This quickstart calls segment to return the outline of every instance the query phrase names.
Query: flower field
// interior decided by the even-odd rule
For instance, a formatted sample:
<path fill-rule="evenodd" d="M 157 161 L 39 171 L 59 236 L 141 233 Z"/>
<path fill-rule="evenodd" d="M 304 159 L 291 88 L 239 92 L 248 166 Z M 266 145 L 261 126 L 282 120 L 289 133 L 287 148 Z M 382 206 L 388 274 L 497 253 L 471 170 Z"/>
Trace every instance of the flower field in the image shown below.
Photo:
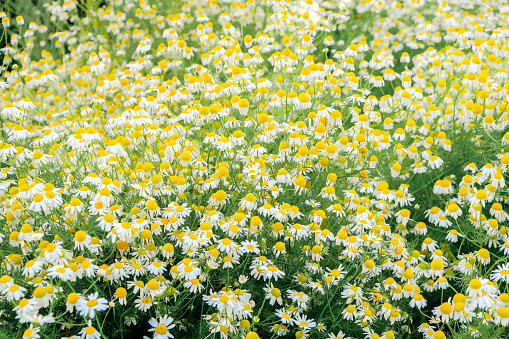
<path fill-rule="evenodd" d="M 509 191 L 505 179 L 509 174 L 509 5 L 504 0 L 328 0 L 119 0 L 97 1 L 4 0 L 0 7 L 0 212 L 0 338 L 117 338 L 274 339 L 509 338 Z"/>

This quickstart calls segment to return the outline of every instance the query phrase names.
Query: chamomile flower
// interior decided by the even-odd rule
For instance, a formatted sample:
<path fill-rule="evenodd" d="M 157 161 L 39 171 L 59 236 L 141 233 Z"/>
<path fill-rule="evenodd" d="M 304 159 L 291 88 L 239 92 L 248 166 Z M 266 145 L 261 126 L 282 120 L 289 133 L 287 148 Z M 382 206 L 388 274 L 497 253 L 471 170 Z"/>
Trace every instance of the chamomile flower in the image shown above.
<path fill-rule="evenodd" d="M 173 318 L 167 315 L 165 315 L 158 318 L 159 319 L 151 318 L 148 323 L 153 327 L 148 332 L 154 332 L 153 339 L 161 339 L 174 338 L 173 334 L 168 331 L 175 327 L 173 323 Z"/>
<path fill-rule="evenodd" d="M 104 298 L 99 298 L 98 292 L 91 294 L 86 297 L 80 298 L 77 303 L 76 306 L 77 311 L 82 315 L 90 318 L 94 318 L 96 312 L 104 311 L 109 308 L 108 301 Z"/>
<path fill-rule="evenodd" d="M 490 279 L 494 281 L 494 282 L 503 281 L 508 282 L 509 280 L 509 264 L 501 264 L 503 265 L 498 265 L 496 269 L 493 270 Z"/>

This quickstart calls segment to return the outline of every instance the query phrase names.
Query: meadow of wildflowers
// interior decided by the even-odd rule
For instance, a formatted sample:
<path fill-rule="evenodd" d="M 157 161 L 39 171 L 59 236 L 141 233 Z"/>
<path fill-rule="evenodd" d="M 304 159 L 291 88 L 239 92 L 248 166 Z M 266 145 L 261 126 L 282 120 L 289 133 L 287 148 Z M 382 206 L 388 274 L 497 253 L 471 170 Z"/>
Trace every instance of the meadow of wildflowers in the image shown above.
<path fill-rule="evenodd" d="M 28 2 L 15 9 L 4 1 L 1 36 L 0 101 L 0 338 L 183 338 L 232 339 L 283 338 L 353 339 L 434 338 L 509 338 L 509 192 L 505 180 L 508 174 L 509 150 L 509 6 L 505 0 L 398 0 L 174 0 L 42 1 Z"/>

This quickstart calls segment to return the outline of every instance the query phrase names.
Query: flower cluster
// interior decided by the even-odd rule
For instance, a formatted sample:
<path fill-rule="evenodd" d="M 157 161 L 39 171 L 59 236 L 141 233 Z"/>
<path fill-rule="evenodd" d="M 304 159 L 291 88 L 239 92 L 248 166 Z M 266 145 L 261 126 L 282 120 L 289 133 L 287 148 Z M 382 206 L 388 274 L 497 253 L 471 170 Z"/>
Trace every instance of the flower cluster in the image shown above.
<path fill-rule="evenodd" d="M 505 180 L 509 167 L 509 80 L 506 66 L 509 60 L 509 6 L 502 1 L 363 0 L 359 1 L 295 0 L 238 1 L 212 0 L 171 1 L 113 0 L 106 2 L 48 1 L 38 21 L 45 18 L 49 27 L 1 12 L 3 48 L 0 88 L 0 322 L 18 324 L 11 337 L 115 338 L 126 333 L 141 333 L 153 338 L 392 338 L 418 337 L 441 339 L 465 332 L 472 337 L 506 335 L 509 322 L 509 264 L 508 191 Z"/>

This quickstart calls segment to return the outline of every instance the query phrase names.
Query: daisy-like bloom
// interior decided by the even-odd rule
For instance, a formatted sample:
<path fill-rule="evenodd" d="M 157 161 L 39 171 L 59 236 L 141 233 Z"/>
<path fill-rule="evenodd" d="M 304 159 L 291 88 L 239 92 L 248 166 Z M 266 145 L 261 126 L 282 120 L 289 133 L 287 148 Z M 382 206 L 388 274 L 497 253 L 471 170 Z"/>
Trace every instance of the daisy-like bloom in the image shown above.
<path fill-rule="evenodd" d="M 108 301 L 104 298 L 99 298 L 98 292 L 91 294 L 86 297 L 80 298 L 77 303 L 76 306 L 77 311 L 82 315 L 90 318 L 94 318 L 96 312 L 104 311 L 109 308 Z"/>
<path fill-rule="evenodd" d="M 488 193 L 483 189 L 479 189 L 481 190 L 477 190 L 474 196 L 472 196 L 469 200 L 472 205 L 477 204 L 481 204 L 483 208 L 488 199 Z"/>
<path fill-rule="evenodd" d="M 308 330 L 312 328 L 316 327 L 316 321 L 315 323 L 314 319 L 307 319 L 307 316 L 305 315 L 297 315 L 293 321 L 295 325 L 299 327 L 304 330 Z"/>
<path fill-rule="evenodd" d="M 486 249 L 482 248 L 477 251 L 477 258 L 481 263 L 481 264 L 485 265 L 489 264 L 491 260 L 489 251 Z"/>
<path fill-rule="evenodd" d="M 115 290 L 115 295 L 118 299 L 120 304 L 122 305 L 126 305 L 127 301 L 126 297 L 127 295 L 127 291 L 125 288 L 121 287 L 120 287 Z"/>
<path fill-rule="evenodd" d="M 228 201 L 228 195 L 223 190 L 219 190 L 213 194 L 210 199 L 211 204 L 215 206 L 221 206 L 225 205 Z"/>
<path fill-rule="evenodd" d="M 125 222 L 120 223 L 116 223 L 114 229 L 114 234 L 121 240 L 126 241 L 130 241 L 133 235 L 133 228 L 129 222 L 123 221 Z"/>
<path fill-rule="evenodd" d="M 34 197 L 32 202 L 29 208 L 35 212 L 41 212 L 44 214 L 48 214 L 51 209 L 51 204 L 49 200 L 49 198 L 44 198 L 47 196 L 46 195 L 36 194 Z"/>
<path fill-rule="evenodd" d="M 326 210 L 333 213 L 338 217 L 345 217 L 346 215 L 341 204 L 336 204 L 329 206 Z"/>
<path fill-rule="evenodd" d="M 265 280 L 269 279 L 273 279 L 275 281 L 285 276 L 285 273 L 275 266 L 273 265 L 269 265 L 267 266 L 263 266 L 261 269 L 263 273 L 262 274 Z"/>
<path fill-rule="evenodd" d="M 250 193 L 249 193 L 241 200 L 240 205 L 240 207 L 245 209 L 250 210 L 256 209 L 256 198 L 254 194 Z"/>
<path fill-rule="evenodd" d="M 356 307 L 354 305 L 350 304 L 345 308 L 343 309 L 342 314 L 344 319 L 349 320 L 353 320 L 357 311 Z"/>
<path fill-rule="evenodd" d="M 102 230 L 106 232 L 110 232 L 115 222 L 115 218 L 114 214 L 110 213 L 108 213 L 96 219 L 99 223 L 98 225 Z"/>
<path fill-rule="evenodd" d="M 26 276 L 34 275 L 40 272 L 43 268 L 43 262 L 40 260 L 30 260 L 25 263 L 25 266 L 23 270 L 23 274 Z"/>
<path fill-rule="evenodd" d="M 228 238 L 225 238 L 221 240 L 218 240 L 217 246 L 218 250 L 222 251 L 228 254 L 232 254 L 236 253 L 236 252 L 239 247 L 237 243 Z"/>
<path fill-rule="evenodd" d="M 62 265 L 52 266 L 48 271 L 48 275 L 53 278 L 57 278 L 63 281 L 73 280 L 74 272 L 69 268 L 67 268 Z"/>
<path fill-rule="evenodd" d="M 509 324 L 509 309 L 506 307 L 502 307 L 497 310 L 495 315 L 494 317 L 494 321 L 498 324 L 502 325 L 503 326 L 508 326 Z"/>
<path fill-rule="evenodd" d="M 411 307 L 420 308 L 424 308 L 427 304 L 426 299 L 420 294 L 415 294 L 409 304 Z"/>
<path fill-rule="evenodd" d="M 27 290 L 23 287 L 16 284 L 12 284 L 7 288 L 5 292 L 8 301 L 17 300 L 23 298 L 24 294 Z"/>
<path fill-rule="evenodd" d="M 74 241 L 75 243 L 75 248 L 77 248 L 81 250 L 83 250 L 86 245 L 87 247 L 90 243 L 90 236 L 87 235 L 86 232 L 82 231 L 79 231 L 75 233 Z"/>
<path fill-rule="evenodd" d="M 135 305 L 140 311 L 145 312 L 151 308 L 153 304 L 153 300 L 152 297 L 148 296 L 146 297 L 141 297 L 135 300 Z"/>
<path fill-rule="evenodd" d="M 501 246 L 500 244 L 499 250 L 505 254 L 503 255 L 508 255 L 509 253 L 509 240 L 505 241 Z"/>
<path fill-rule="evenodd" d="M 161 339 L 174 338 L 174 336 L 168 331 L 175 327 L 175 324 L 173 324 L 173 318 L 168 316 L 169 315 L 165 315 L 158 318 L 159 319 L 151 318 L 148 323 L 153 327 L 148 332 L 154 332 L 153 339 Z"/>
<path fill-rule="evenodd" d="M 49 81 L 56 81 L 58 78 L 58 76 L 53 73 L 51 69 L 47 69 L 43 71 L 39 80 L 41 84 L 44 84 Z"/>
<path fill-rule="evenodd" d="M 286 246 L 284 242 L 278 241 L 274 246 L 273 251 L 276 256 L 277 257 L 282 254 L 285 254 L 286 252 Z"/>
<path fill-rule="evenodd" d="M 185 288 L 189 288 L 191 293 L 201 292 L 204 288 L 199 279 L 195 278 L 196 279 L 192 279 L 184 283 Z"/>
<path fill-rule="evenodd" d="M 308 302 L 310 298 L 309 297 L 306 293 L 293 290 L 289 290 L 287 293 L 288 296 L 292 301 L 297 303 L 299 307 L 303 308 L 304 310 L 307 309 L 307 302 Z"/>
<path fill-rule="evenodd" d="M 202 272 L 200 268 L 198 267 L 196 262 L 189 258 L 185 258 L 177 267 L 178 273 L 179 271 L 178 276 L 187 280 L 189 280 L 197 278 L 201 273 Z"/>
<path fill-rule="evenodd" d="M 248 240 L 241 242 L 241 246 L 239 250 L 243 253 L 253 253 L 260 254 L 259 244 L 255 241 L 246 241 Z"/>
<path fill-rule="evenodd" d="M 40 327 L 35 327 L 35 329 L 33 325 L 30 325 L 30 328 L 26 329 L 23 333 L 22 339 L 39 339 L 40 337 L 39 333 L 40 331 Z"/>
<path fill-rule="evenodd" d="M 292 317 L 292 312 L 284 309 L 278 309 L 275 313 L 278 318 L 279 316 L 280 321 L 284 324 L 290 324 L 294 322 L 294 320 Z"/>
<path fill-rule="evenodd" d="M 362 273 L 364 273 L 369 277 L 375 276 L 379 274 L 381 271 L 381 267 L 377 266 L 373 260 L 371 259 L 369 259 L 365 261 L 362 267 Z"/>
<path fill-rule="evenodd" d="M 431 252 L 438 248 L 437 242 L 432 239 L 428 237 L 423 241 L 422 246 L 421 245 L 422 250 L 427 250 Z"/>
<path fill-rule="evenodd" d="M 335 193 L 335 188 L 332 186 L 328 186 L 321 190 L 321 191 L 319 195 L 321 197 L 332 201 L 337 200 L 337 197 Z"/>
<path fill-rule="evenodd" d="M 473 306 L 483 308 L 488 308 L 493 306 L 495 302 L 495 298 L 496 288 L 488 279 L 478 279 L 474 278 L 469 282 L 469 286 L 467 290 L 468 295 L 471 297 Z"/>
<path fill-rule="evenodd" d="M 351 338 L 346 336 L 344 332 L 340 331 L 336 333 L 338 334 L 330 333 L 329 336 L 328 335 L 327 339 L 351 339 Z"/>
<path fill-rule="evenodd" d="M 433 169 L 437 169 L 441 167 L 443 164 L 444 163 L 442 159 L 439 157 L 435 155 L 434 155 L 429 159 L 428 164 L 429 168 Z"/>
<path fill-rule="evenodd" d="M 66 305 L 67 311 L 71 313 L 74 312 L 74 309 L 77 303 L 80 299 L 80 295 L 74 292 L 68 295 L 66 301 Z"/>
<path fill-rule="evenodd" d="M 151 263 L 151 264 L 146 267 L 146 270 L 152 274 L 155 275 L 162 275 L 166 270 L 166 263 L 156 260 L 152 262 Z"/>
<path fill-rule="evenodd" d="M 272 283 L 270 283 L 267 287 L 263 288 L 266 293 L 266 299 L 270 299 L 269 300 L 270 305 L 274 305 L 276 302 L 280 305 L 284 304 L 281 296 L 282 294 L 280 290 L 280 289 L 274 287 Z"/>
<path fill-rule="evenodd" d="M 77 214 L 82 212 L 85 206 L 79 198 L 72 198 L 68 206 L 65 208 L 64 209 L 65 212 L 71 215 L 77 215 Z"/>
<path fill-rule="evenodd" d="M 453 306 L 449 303 L 451 302 L 445 302 L 440 305 L 440 306 L 436 307 L 433 311 L 434 316 L 439 318 L 441 321 L 446 323 L 450 321 L 453 316 Z"/>
<path fill-rule="evenodd" d="M 99 331 L 94 327 L 93 328 L 92 324 L 90 320 L 88 322 L 88 326 L 83 328 L 79 333 L 82 339 L 97 339 L 101 338 L 101 335 Z"/>
<path fill-rule="evenodd" d="M 509 264 L 506 263 L 501 265 L 497 265 L 497 268 L 493 270 L 491 276 L 490 274 L 490 279 L 494 281 L 495 282 L 503 281 L 507 283 L 508 281 L 509 283 Z"/>
<path fill-rule="evenodd" d="M 446 208 L 445 213 L 446 216 L 450 216 L 456 219 L 462 215 L 463 214 L 460 208 L 455 202 L 448 204 Z"/>

